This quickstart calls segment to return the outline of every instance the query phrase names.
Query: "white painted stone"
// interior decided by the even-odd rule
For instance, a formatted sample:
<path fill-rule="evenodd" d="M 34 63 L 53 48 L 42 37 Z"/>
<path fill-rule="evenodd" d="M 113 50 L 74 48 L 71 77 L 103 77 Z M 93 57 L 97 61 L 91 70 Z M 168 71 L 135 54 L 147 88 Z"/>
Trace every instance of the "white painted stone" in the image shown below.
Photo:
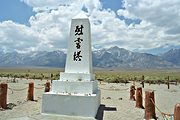
<path fill-rule="evenodd" d="M 60 80 L 63 81 L 91 81 L 95 79 L 95 75 L 94 74 L 90 74 L 78 73 L 66 73 L 62 72 L 61 74 L 60 72 Z"/>
<path fill-rule="evenodd" d="M 49 114 L 68 115 L 73 116 L 94 117 L 95 117 L 96 114 L 99 106 L 100 106 L 100 91 L 98 88 L 98 84 L 93 73 L 92 66 L 92 59 L 91 40 L 90 23 L 88 18 L 84 14 L 80 14 L 73 18 L 72 20 L 70 34 L 70 38 L 68 41 L 67 59 L 66 60 L 65 72 L 60 73 L 60 80 L 54 80 L 52 84 L 52 91 L 47 93 L 43 93 L 42 104 L 42 113 Z M 83 31 L 83 35 L 76 35 L 75 31 L 77 26 L 81 26 L 82 25 L 83 26 L 82 33 Z M 80 53 L 80 59 L 74 59 L 74 53 L 78 51 L 82 51 Z M 83 40 L 80 43 L 81 48 L 76 44 L 75 40 L 79 38 Z"/>
<path fill-rule="evenodd" d="M 66 59 L 65 73 L 60 73 L 60 80 L 66 80 L 64 79 L 70 80 L 68 81 L 74 80 L 78 81 L 79 77 L 83 79 L 81 80 L 94 80 L 92 68 L 92 59 L 91 40 L 91 35 L 90 24 L 89 20 L 87 16 L 81 13 L 72 19 L 71 26 L 70 34 L 70 38 L 68 42 L 67 58 Z M 76 52 L 81 51 L 80 54 L 83 57 L 79 58 L 82 60 L 80 61 L 74 61 L 74 53 Z M 82 31 L 83 34 L 77 35 L 76 34 L 75 29 L 76 31 L 76 27 L 81 28 L 81 24 L 83 26 Z M 81 43 L 79 43 L 80 47 L 79 50 L 76 46 L 76 42 L 75 42 L 78 38 L 82 39 Z M 74 73 L 78 73 L 79 74 L 69 76 L 69 72 L 70 74 Z M 82 32 L 77 32 L 80 33 Z"/>
<path fill-rule="evenodd" d="M 64 81 L 54 80 L 52 86 L 52 91 L 56 93 L 75 93 L 90 94 L 95 94 L 98 90 L 98 82 L 96 81 L 75 81 L 77 82 L 73 81 Z"/>
<path fill-rule="evenodd" d="M 43 94 L 42 100 L 43 98 L 42 105 L 42 113 L 65 115 L 76 116 L 91 117 L 95 117 L 97 113 L 98 108 L 100 104 L 100 91 L 97 91 L 97 93 L 91 96 L 77 95 L 69 95 L 55 94 L 54 92 L 50 92 Z"/>

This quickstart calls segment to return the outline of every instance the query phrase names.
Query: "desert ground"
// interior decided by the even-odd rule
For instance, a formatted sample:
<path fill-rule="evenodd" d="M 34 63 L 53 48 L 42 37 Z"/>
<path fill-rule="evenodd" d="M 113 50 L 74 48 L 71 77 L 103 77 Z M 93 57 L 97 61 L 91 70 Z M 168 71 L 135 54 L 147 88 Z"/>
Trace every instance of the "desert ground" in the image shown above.
<path fill-rule="evenodd" d="M 18 81 L 19 82 L 15 83 L 10 82 L 10 77 L 7 81 L 7 78 L 0 78 L 0 82 L 7 82 L 9 89 L 8 90 L 8 106 L 13 109 L 5 109 L 7 110 L 0 109 L 0 120 L 56 120 L 94 120 L 94 118 L 72 117 L 65 116 L 49 115 L 42 115 L 41 112 L 42 95 L 44 92 L 44 87 L 43 87 L 47 80 L 36 80 L 28 79 L 30 80 L 22 79 L 17 79 Z M 120 83 L 107 83 L 103 82 L 100 84 L 99 82 L 99 87 L 101 90 L 101 106 L 99 111 L 98 112 L 96 119 L 101 120 L 143 120 L 144 114 L 144 109 L 140 109 L 135 107 L 135 101 L 133 101 L 129 100 L 130 92 L 129 94 L 129 89 L 132 84 L 133 83 L 126 83 L 128 84 Z M 173 114 L 174 110 L 174 107 L 176 103 L 180 103 L 180 85 L 179 83 L 176 87 L 175 85 L 170 85 L 170 89 L 167 89 L 167 85 L 163 84 L 157 85 L 159 84 L 145 84 L 145 88 L 143 88 L 143 97 L 145 96 L 144 91 L 148 89 L 151 89 L 155 91 L 155 101 L 157 106 L 162 112 L 166 113 Z M 27 90 L 28 84 L 29 82 L 33 82 L 35 83 L 35 87 L 34 96 L 35 101 L 26 101 L 28 88 Z M 163 118 L 159 111 L 156 108 L 156 115 L 159 120 L 163 120 Z M 135 83 L 136 87 L 141 85 L 141 84 L 137 82 Z"/>

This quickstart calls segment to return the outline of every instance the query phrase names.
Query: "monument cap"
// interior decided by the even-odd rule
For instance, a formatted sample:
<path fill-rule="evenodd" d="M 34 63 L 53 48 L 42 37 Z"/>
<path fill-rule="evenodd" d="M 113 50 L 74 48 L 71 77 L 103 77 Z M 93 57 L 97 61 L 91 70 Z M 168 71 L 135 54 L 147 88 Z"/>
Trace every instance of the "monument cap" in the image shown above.
<path fill-rule="evenodd" d="M 88 19 L 88 16 L 84 13 L 86 12 L 81 12 L 74 17 L 71 19 Z"/>

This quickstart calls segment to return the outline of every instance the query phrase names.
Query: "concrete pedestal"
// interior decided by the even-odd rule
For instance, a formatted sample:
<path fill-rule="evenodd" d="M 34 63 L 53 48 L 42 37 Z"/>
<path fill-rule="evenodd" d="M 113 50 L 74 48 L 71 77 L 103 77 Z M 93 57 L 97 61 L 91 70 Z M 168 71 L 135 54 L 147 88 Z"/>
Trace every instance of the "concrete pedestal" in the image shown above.
<path fill-rule="evenodd" d="M 88 81 L 95 80 L 95 75 L 93 74 L 77 73 L 67 73 L 61 72 L 60 75 L 60 80 L 63 81 L 68 81 L 66 80 L 71 81 L 82 81 L 83 80 L 84 81 Z"/>
<path fill-rule="evenodd" d="M 72 18 L 70 34 L 70 38 L 68 41 L 68 45 L 66 62 L 65 71 L 64 73 L 60 73 L 60 80 L 53 81 L 52 87 L 52 91 L 43 94 L 42 103 L 42 113 L 51 114 L 66 115 L 71 116 L 94 117 L 96 116 L 98 108 L 99 108 L 100 104 L 100 91 L 98 88 L 97 80 L 96 82 L 94 73 L 93 75 L 92 62 L 91 38 L 90 23 L 88 17 L 83 13 L 79 13 L 76 17 Z"/>
<path fill-rule="evenodd" d="M 96 94 L 87 95 L 83 94 L 71 94 L 59 93 L 57 94 L 53 92 L 48 92 L 43 94 L 42 103 L 42 113 L 49 114 L 54 114 L 63 115 L 74 116 L 91 117 L 95 117 L 97 113 L 97 111 L 100 105 L 100 91 L 98 90 Z"/>
<path fill-rule="evenodd" d="M 96 94 L 96 93 L 98 90 L 98 84 L 97 80 L 93 81 L 68 81 L 54 80 L 52 86 L 52 92 L 57 93 L 69 93 L 82 94 L 80 93 L 85 94 Z"/>

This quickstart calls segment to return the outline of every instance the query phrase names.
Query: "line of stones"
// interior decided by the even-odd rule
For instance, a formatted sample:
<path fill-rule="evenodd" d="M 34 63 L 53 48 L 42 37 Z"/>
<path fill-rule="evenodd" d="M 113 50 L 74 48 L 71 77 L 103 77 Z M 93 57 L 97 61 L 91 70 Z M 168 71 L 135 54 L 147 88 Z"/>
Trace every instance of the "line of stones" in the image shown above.
<path fill-rule="evenodd" d="M 145 110 L 144 119 L 146 120 L 155 119 L 155 120 L 157 119 L 155 111 L 155 106 L 156 108 L 155 104 L 154 91 L 152 90 L 146 90 L 145 93 L 145 108 L 143 106 L 143 100 L 142 91 L 142 87 L 137 87 L 137 88 L 136 90 L 134 85 L 133 84 L 130 88 L 130 100 L 136 101 L 136 106 L 134 107 L 145 109 Z M 180 120 L 180 103 L 178 103 L 175 105 L 174 112 L 174 120 Z M 135 89 L 136 91 L 136 98 L 135 98 L 134 94 L 135 96 Z"/>
<path fill-rule="evenodd" d="M 154 91 L 150 90 L 146 90 L 145 93 L 145 112 L 144 119 L 148 120 L 153 119 L 157 119 L 155 112 L 155 104 Z M 138 86 L 136 90 L 134 85 L 133 84 L 130 88 L 130 100 L 132 100 L 136 101 L 136 107 L 139 108 L 144 108 L 143 105 L 142 88 Z M 7 107 L 7 93 L 8 85 L 5 83 L 1 83 L 0 86 L 0 107 L 3 107 L 1 108 L 6 109 Z M 33 101 L 34 99 L 34 84 L 32 81 L 29 85 L 28 91 L 27 100 Z M 175 105 L 174 112 L 174 120 L 180 120 L 180 103 L 179 103 Z M 45 87 L 45 92 L 49 92 L 50 90 L 50 82 L 46 82 Z M 135 89 L 136 91 L 136 100 L 135 97 Z"/>
<path fill-rule="evenodd" d="M 6 109 L 7 107 L 7 96 L 8 84 L 6 83 L 1 83 L 0 86 L 0 107 L 3 107 L 1 108 Z M 35 83 L 31 82 L 29 84 L 27 98 L 28 101 L 34 101 L 34 90 L 35 86 L 34 88 L 34 84 Z M 46 82 L 45 86 L 45 90 L 43 91 L 48 92 L 50 91 L 50 82 Z"/>

